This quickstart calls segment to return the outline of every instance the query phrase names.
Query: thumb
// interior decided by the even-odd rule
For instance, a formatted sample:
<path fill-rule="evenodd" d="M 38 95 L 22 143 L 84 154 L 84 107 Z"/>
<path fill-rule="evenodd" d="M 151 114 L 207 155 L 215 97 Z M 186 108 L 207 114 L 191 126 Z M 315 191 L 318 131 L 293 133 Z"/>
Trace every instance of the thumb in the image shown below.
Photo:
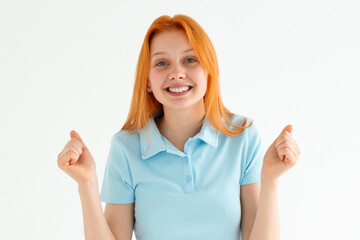
<path fill-rule="evenodd" d="M 293 130 L 293 126 L 290 124 L 286 125 L 286 126 L 281 133 L 282 134 L 286 132 L 287 131 L 290 133 L 292 133 Z"/>
<path fill-rule="evenodd" d="M 273 145 L 275 147 L 276 142 L 281 138 L 282 138 L 282 136 L 286 133 L 284 132 L 289 132 L 291 134 L 293 130 L 293 126 L 290 124 L 286 125 L 285 127 L 279 135 L 274 141 L 271 145 Z"/>
<path fill-rule="evenodd" d="M 86 145 L 85 145 L 80 136 L 75 130 L 71 130 L 70 135 L 71 138 L 76 138 L 81 142 L 82 146 L 83 149 L 87 149 Z"/>

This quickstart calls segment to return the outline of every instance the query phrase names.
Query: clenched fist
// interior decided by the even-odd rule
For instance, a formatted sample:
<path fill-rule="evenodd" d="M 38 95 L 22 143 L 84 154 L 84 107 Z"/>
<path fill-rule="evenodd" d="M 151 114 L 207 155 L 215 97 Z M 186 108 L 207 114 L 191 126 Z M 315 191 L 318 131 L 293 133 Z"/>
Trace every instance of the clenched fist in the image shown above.
<path fill-rule="evenodd" d="M 293 126 L 289 123 L 283 130 L 280 134 L 270 146 L 267 151 L 264 157 L 261 176 L 262 180 L 269 182 L 276 182 L 280 176 L 294 166 L 297 162 L 300 154 L 300 150 L 296 141 L 293 135 L 291 134 L 293 130 Z"/>
<path fill-rule="evenodd" d="M 95 180 L 97 180 L 96 175 L 96 169 L 94 160 L 88 149 L 77 132 L 73 130 L 69 133 L 71 138 L 65 146 L 64 148 L 58 155 L 57 163 L 59 168 L 63 170 L 79 184 L 83 184 Z"/>

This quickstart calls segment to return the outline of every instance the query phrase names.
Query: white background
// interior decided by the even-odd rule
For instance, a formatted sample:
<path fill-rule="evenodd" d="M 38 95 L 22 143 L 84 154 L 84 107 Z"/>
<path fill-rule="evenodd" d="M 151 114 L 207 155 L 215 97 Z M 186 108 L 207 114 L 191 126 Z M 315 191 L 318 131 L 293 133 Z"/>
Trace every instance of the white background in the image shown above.
<path fill-rule="evenodd" d="M 57 167 L 57 155 L 70 138 L 69 134 L 72 129 L 78 131 L 89 148 L 96 162 L 98 179 L 101 187 L 111 136 L 120 130 L 127 116 L 133 88 L 136 63 L 142 42 L 148 27 L 160 15 L 186 14 L 198 21 L 208 34 L 214 45 L 219 60 L 221 93 L 225 106 L 232 112 L 253 118 L 259 128 L 267 148 L 288 123 L 294 126 L 293 134 L 299 145 L 301 154 L 298 164 L 281 178 L 279 197 L 281 229 L 281 240 L 320 239 L 360 239 L 359 227 L 359 178 L 360 116 L 359 112 L 360 50 L 360 4 L 356 1 L 337 1 L 315 0 L 293 1 L 280 0 L 270 1 L 159 1 L 76 1 L 0 1 L 0 195 L 0 239 L 30 239 L 43 240 L 84 239 L 81 205 L 76 182 Z"/>

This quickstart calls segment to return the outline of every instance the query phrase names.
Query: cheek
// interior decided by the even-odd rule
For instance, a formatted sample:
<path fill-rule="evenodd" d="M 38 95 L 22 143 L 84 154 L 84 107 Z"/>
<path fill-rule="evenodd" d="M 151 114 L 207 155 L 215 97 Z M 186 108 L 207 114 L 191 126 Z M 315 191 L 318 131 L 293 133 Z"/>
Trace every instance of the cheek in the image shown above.
<path fill-rule="evenodd" d="M 164 74 L 160 73 L 161 72 L 150 71 L 148 77 L 151 84 L 151 85 L 155 87 L 156 86 L 160 86 L 162 83 L 164 78 Z"/>
<path fill-rule="evenodd" d="M 207 75 L 208 75 L 206 71 L 204 69 L 200 68 L 196 69 L 196 70 L 192 72 L 192 78 L 196 81 L 198 85 L 202 85 L 206 86 L 207 84 Z"/>

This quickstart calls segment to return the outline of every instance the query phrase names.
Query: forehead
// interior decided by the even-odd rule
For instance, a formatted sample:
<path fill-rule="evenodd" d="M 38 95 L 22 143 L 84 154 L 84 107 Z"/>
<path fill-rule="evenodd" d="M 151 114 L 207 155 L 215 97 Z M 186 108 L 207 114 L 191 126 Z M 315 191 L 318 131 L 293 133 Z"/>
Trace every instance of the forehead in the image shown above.
<path fill-rule="evenodd" d="M 167 31 L 156 33 L 152 38 L 150 42 L 150 52 L 153 53 L 161 51 L 170 51 L 175 49 L 179 49 L 182 50 L 191 48 L 190 44 L 188 40 L 187 36 L 184 31 L 178 30 L 170 30 L 172 31 Z"/>

